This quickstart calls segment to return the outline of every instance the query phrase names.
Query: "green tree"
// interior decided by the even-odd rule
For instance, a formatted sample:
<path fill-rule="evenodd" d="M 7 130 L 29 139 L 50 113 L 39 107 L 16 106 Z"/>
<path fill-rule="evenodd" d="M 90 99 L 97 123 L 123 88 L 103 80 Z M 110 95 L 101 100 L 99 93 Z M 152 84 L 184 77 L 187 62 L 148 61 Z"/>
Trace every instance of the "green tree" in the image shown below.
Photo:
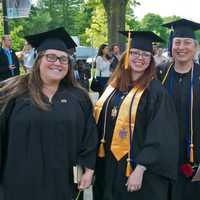
<path fill-rule="evenodd" d="M 105 30 L 102 31 L 104 32 L 100 32 L 101 36 L 101 40 L 102 39 L 102 35 L 106 35 L 105 34 L 106 31 L 108 33 L 107 38 L 108 43 L 111 44 L 116 42 L 120 44 L 123 47 L 125 43 L 124 41 L 124 37 L 117 31 L 121 30 L 125 30 L 125 21 L 126 19 L 126 24 L 128 27 L 128 30 L 130 25 L 131 27 L 134 17 L 135 19 L 133 10 L 135 6 L 139 4 L 137 1 L 133 0 L 128 0 L 124 1 L 114 0 L 87 0 L 87 4 L 94 8 L 98 8 L 102 5 L 104 6 L 105 12 L 101 12 L 101 15 L 95 16 L 93 16 L 93 20 L 89 29 L 91 29 L 93 23 L 94 21 L 94 27 L 96 27 L 97 26 L 96 21 L 101 21 L 101 23 L 105 22 L 107 24 L 99 26 L 100 27 L 105 27 Z M 106 41 L 106 39 L 103 39 L 102 41 L 98 40 L 97 43 L 102 43 Z M 99 19 L 106 19 L 104 20 L 97 20 Z M 95 12 L 92 13 L 95 15 Z M 87 32 L 88 34 L 88 30 L 87 28 Z M 92 34 L 91 32 L 90 35 Z"/>
<path fill-rule="evenodd" d="M 107 28 L 106 23 L 107 25 L 107 19 L 105 15 L 105 11 L 102 5 L 100 4 L 95 6 L 97 7 L 96 8 L 93 12 L 92 20 L 91 24 L 89 28 L 86 28 L 86 37 L 88 38 L 87 41 L 90 45 L 97 48 L 103 43 L 107 43 Z"/>
<path fill-rule="evenodd" d="M 91 21 L 93 8 L 87 6 L 87 4 L 82 0 L 39 0 L 37 6 L 32 6 L 31 11 L 29 18 L 11 20 L 10 23 L 11 30 L 18 26 L 22 25 L 23 29 L 20 31 L 23 38 L 26 35 L 32 34 L 49 30 L 60 26 L 64 26 L 68 32 L 72 35 L 76 35 L 80 36 L 82 43 L 86 44 L 86 40 L 85 31 L 86 27 L 89 27 Z"/>
<path fill-rule="evenodd" d="M 2 10 L 2 5 L 0 2 L 0 37 L 2 37 L 3 33 L 3 23 Z"/>
<path fill-rule="evenodd" d="M 50 13 L 49 14 L 51 18 L 51 22 L 48 25 L 48 29 L 51 29 L 59 26 L 63 26 L 67 29 L 70 34 L 76 35 L 80 33 L 79 30 L 79 26 L 83 20 L 84 18 L 81 20 L 80 20 L 81 15 L 83 18 L 83 12 L 82 7 L 83 9 L 84 0 L 39 0 L 38 4 L 38 8 L 44 12 Z"/>
<path fill-rule="evenodd" d="M 181 19 L 181 17 L 175 15 L 171 16 L 163 17 L 163 23 L 167 23 Z"/>
<path fill-rule="evenodd" d="M 134 31 L 140 30 L 141 28 L 140 22 L 139 22 L 134 14 L 134 10 L 136 7 L 136 6 L 140 5 L 140 3 L 136 1 L 129 1 L 128 3 L 126 15 L 126 26 L 125 30 L 129 30 Z"/>
<path fill-rule="evenodd" d="M 156 34 L 161 35 L 165 32 L 165 29 L 162 27 L 163 21 L 162 17 L 159 15 L 151 13 L 149 13 L 145 15 L 141 21 L 141 29 L 150 31 L 154 31 Z"/>
<path fill-rule="evenodd" d="M 141 29 L 143 30 L 152 31 L 158 35 L 166 41 L 168 37 L 167 30 L 161 25 L 164 23 L 163 18 L 159 15 L 151 13 L 147 13 L 149 14 L 146 14 L 143 18 L 140 23 L 141 23 Z"/>
<path fill-rule="evenodd" d="M 21 25 L 16 27 L 10 32 L 10 35 L 12 39 L 12 48 L 16 50 L 17 51 L 21 51 L 24 45 L 24 41 L 25 41 L 21 36 L 20 34 L 23 29 L 23 28 Z"/>

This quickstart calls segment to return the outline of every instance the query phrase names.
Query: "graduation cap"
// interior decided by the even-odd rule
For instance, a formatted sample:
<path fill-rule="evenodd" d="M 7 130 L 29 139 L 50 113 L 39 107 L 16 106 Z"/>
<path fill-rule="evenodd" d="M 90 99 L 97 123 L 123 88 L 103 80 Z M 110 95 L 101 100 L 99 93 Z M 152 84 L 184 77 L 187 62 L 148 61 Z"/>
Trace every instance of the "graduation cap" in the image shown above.
<path fill-rule="evenodd" d="M 122 34 L 128 37 L 128 47 L 125 59 L 125 61 L 124 65 L 125 69 L 128 69 L 128 65 L 129 51 L 130 48 L 134 48 L 139 49 L 144 51 L 148 51 L 152 53 L 153 53 L 153 49 L 152 44 L 154 42 L 163 42 L 163 40 L 158 36 L 152 32 L 150 31 L 118 31 Z"/>
<path fill-rule="evenodd" d="M 195 31 L 199 29 L 200 29 L 200 24 L 186 19 L 182 19 L 174 21 L 173 21 L 169 23 L 168 23 L 161 25 L 165 27 L 173 30 L 173 38 L 176 37 L 189 38 L 193 38 L 193 39 L 197 38 L 195 36 L 194 30 Z"/>
<path fill-rule="evenodd" d="M 169 23 L 168 23 L 161 25 L 167 28 L 171 29 L 170 36 L 169 34 L 168 47 L 168 52 L 169 56 L 172 56 L 172 42 L 174 37 L 189 38 L 193 38 L 193 39 L 197 38 L 195 36 L 194 30 L 195 31 L 199 29 L 200 29 L 200 24 L 186 19 L 178 19 L 180 20 L 173 21 Z"/>
<path fill-rule="evenodd" d="M 25 38 L 32 46 L 36 48 L 38 52 L 50 49 L 54 49 L 64 51 L 66 52 L 69 49 L 73 48 L 77 46 L 76 44 L 70 36 L 65 30 L 63 27 L 60 27 L 49 31 L 36 34 L 27 36 L 25 36 Z"/>
<path fill-rule="evenodd" d="M 130 44 L 130 48 L 134 48 L 146 51 L 153 52 L 153 49 L 152 44 L 155 42 L 163 42 L 163 40 L 158 36 L 152 32 L 150 31 L 130 31 L 130 35 L 131 39 L 132 39 Z M 128 37 L 129 31 L 118 31 L 122 34 Z"/>

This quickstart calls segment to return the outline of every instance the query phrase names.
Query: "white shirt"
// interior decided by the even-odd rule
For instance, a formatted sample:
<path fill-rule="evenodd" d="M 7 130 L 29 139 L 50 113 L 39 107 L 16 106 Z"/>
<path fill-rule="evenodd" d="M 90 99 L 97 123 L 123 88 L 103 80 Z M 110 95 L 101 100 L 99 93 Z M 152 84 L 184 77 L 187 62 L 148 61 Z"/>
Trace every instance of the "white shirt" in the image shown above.
<path fill-rule="evenodd" d="M 24 65 L 27 69 L 31 69 L 35 60 L 34 53 L 35 55 L 35 52 L 33 48 L 30 52 L 24 52 L 23 55 L 24 59 L 23 57 Z"/>
<path fill-rule="evenodd" d="M 110 77 L 111 74 L 110 69 L 110 62 L 102 57 L 103 56 L 97 56 L 96 61 L 96 76 L 106 77 Z"/>

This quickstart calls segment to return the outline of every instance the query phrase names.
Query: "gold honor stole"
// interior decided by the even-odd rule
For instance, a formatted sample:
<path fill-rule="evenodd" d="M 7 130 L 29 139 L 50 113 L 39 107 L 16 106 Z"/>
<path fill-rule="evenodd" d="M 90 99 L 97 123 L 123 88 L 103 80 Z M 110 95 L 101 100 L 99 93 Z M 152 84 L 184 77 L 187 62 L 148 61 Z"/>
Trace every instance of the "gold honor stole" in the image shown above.
<path fill-rule="evenodd" d="M 128 94 L 122 103 L 120 107 L 119 113 L 116 121 L 111 145 L 111 150 L 117 161 L 121 160 L 127 153 L 129 154 L 128 159 L 128 163 L 130 160 L 130 150 L 132 141 L 130 141 L 131 137 L 133 141 L 133 136 L 136 118 L 137 109 L 142 95 L 145 89 L 141 89 L 134 87 Z M 131 122 L 130 119 L 130 112 L 131 114 Z"/>
<path fill-rule="evenodd" d="M 99 117 L 103 107 L 104 103 L 110 95 L 115 89 L 115 88 L 110 85 L 108 85 L 108 86 L 102 95 L 96 103 L 94 110 L 94 118 L 95 116 L 96 123 L 98 123 Z"/>
<path fill-rule="evenodd" d="M 111 146 L 111 150 L 113 154 L 118 161 L 124 156 L 128 153 L 130 154 L 130 147 L 131 149 L 130 143 L 130 139 L 132 135 L 134 132 L 135 123 L 137 110 L 141 97 L 145 89 L 141 89 L 134 87 L 128 94 L 124 99 L 121 105 L 115 125 L 112 141 Z M 104 103 L 111 94 L 111 93 L 116 89 L 109 85 L 101 97 L 97 102 L 94 111 L 94 115 L 97 123 L 98 123 L 99 117 Z M 127 161 L 129 162 L 130 160 L 130 155 Z M 131 113 L 131 123 L 130 120 L 130 111 Z M 131 133 L 130 130 L 130 126 L 131 128 Z"/>

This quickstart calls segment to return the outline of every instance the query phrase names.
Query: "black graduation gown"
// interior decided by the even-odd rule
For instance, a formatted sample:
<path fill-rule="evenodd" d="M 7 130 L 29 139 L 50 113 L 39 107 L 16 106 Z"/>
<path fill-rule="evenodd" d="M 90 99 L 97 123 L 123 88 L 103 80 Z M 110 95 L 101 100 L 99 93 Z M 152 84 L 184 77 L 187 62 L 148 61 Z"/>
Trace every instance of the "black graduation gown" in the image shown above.
<path fill-rule="evenodd" d="M 8 58 L 3 49 L 4 48 L 0 48 L 0 81 L 2 81 L 8 78 L 12 77 L 11 71 L 9 69 L 9 65 Z M 15 50 L 11 50 L 11 54 L 13 62 L 16 68 L 14 70 L 14 76 L 19 75 L 20 71 L 19 72 L 19 67 L 20 67 L 18 59 L 14 51 Z"/>
<path fill-rule="evenodd" d="M 1 158 L 1 180 L 0 185 L 4 196 L 4 200 L 72 200 L 74 197 L 73 170 L 73 166 L 77 164 L 94 170 L 96 158 L 97 134 L 95 121 L 92 115 L 92 105 L 87 95 L 77 88 L 58 89 L 52 100 L 51 110 L 46 112 L 38 109 L 31 101 L 27 95 L 16 98 L 12 111 L 5 111 L 10 114 L 8 123 L 5 116 L 1 115 L 1 120 L 0 129 L 5 132 L 1 132 L 1 153 L 3 156 L 3 161 Z M 5 124 L 8 124 L 7 129 Z"/>
<path fill-rule="evenodd" d="M 137 111 L 133 143 L 133 151 L 134 167 L 138 164 L 144 165 L 147 169 L 144 173 L 142 188 L 136 192 L 127 192 L 127 188 L 125 185 L 127 181 L 126 172 L 127 156 L 124 156 L 118 163 L 114 158 L 110 148 L 113 132 L 115 126 L 116 118 L 111 117 L 112 107 L 117 106 L 118 110 L 126 93 L 117 91 L 111 100 L 108 108 L 107 117 L 106 138 L 105 148 L 106 154 L 105 158 L 97 158 L 96 171 L 96 175 L 94 187 L 94 199 L 97 200 L 161 200 L 167 200 L 168 196 L 168 188 L 170 180 L 175 180 L 177 175 L 176 170 L 177 172 L 178 152 L 177 153 L 178 138 L 177 121 L 174 106 L 171 99 L 164 90 L 159 81 L 155 80 L 152 80 L 149 86 L 142 95 Z M 105 107 L 105 102 L 101 113 L 98 125 L 99 138 L 99 142 L 102 136 Z"/>
<path fill-rule="evenodd" d="M 188 163 L 189 159 L 187 155 L 187 144 L 190 133 L 190 125 L 189 127 L 190 119 L 190 111 L 189 113 L 190 105 L 190 89 L 191 75 L 191 71 L 187 73 L 181 74 L 176 72 L 173 67 L 170 71 L 164 85 L 167 89 L 173 98 L 175 105 L 177 113 L 179 129 L 179 151 L 180 151 L 179 155 L 178 178 L 177 183 L 173 185 L 172 196 L 172 200 L 189 200 L 187 199 L 194 200 L 199 199 L 200 195 L 200 182 L 193 182 L 188 178 L 181 174 L 180 170 L 180 166 L 184 163 Z M 194 155 L 195 163 L 200 163 L 200 152 L 199 148 L 200 146 L 200 135 L 199 130 L 200 132 L 200 66 L 195 63 L 194 66 L 194 93 L 193 120 L 194 142 Z M 162 80 L 168 68 L 164 67 L 159 69 L 158 73 L 158 77 Z"/>

